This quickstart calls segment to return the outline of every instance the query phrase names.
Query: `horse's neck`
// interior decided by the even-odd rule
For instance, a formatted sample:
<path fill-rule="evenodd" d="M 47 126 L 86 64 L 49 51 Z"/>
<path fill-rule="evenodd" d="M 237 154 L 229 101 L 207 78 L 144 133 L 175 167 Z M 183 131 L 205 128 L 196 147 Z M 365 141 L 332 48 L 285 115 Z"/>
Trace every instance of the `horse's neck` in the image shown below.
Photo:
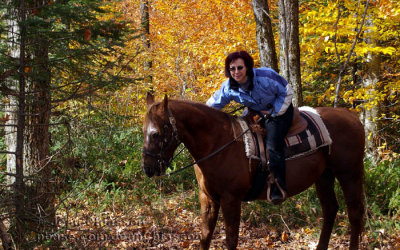
<path fill-rule="evenodd" d="M 196 176 L 201 175 L 201 182 L 209 188 L 218 190 L 229 184 L 231 179 L 235 179 L 235 175 L 240 175 L 249 179 L 245 174 L 249 174 L 247 165 L 248 161 L 244 154 L 244 149 L 241 143 L 236 143 L 230 144 L 233 140 L 235 136 L 239 134 L 240 125 L 236 124 L 230 116 L 219 111 L 209 108 L 201 106 L 192 107 L 188 106 L 177 110 L 172 110 L 176 116 L 178 133 L 186 147 L 195 160 L 208 159 L 198 164 L 201 171 L 196 173 Z M 214 188 L 209 185 L 215 185 L 215 179 L 219 184 Z M 242 153 L 240 153 L 239 149 L 243 149 Z M 237 128 L 235 133 L 233 127 Z M 226 145 L 231 145 L 228 147 L 224 147 Z M 217 152 L 217 156 L 213 154 Z M 219 151 L 223 148 L 225 150 Z M 206 157 L 211 156 L 211 158 Z"/>
<path fill-rule="evenodd" d="M 231 126 L 228 116 L 222 116 L 215 111 L 197 107 L 188 103 L 173 106 L 174 114 L 176 118 L 178 127 L 178 132 L 181 136 L 182 141 L 194 158 L 199 158 L 203 157 L 217 146 L 227 140 L 222 137 L 229 137 L 231 132 L 232 131 L 226 131 L 226 128 Z"/>

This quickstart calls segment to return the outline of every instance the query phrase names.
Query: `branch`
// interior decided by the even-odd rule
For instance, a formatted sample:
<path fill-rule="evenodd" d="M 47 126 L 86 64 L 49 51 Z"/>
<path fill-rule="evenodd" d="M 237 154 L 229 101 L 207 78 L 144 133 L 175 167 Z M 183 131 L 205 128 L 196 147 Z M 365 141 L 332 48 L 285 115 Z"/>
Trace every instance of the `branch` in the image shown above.
<path fill-rule="evenodd" d="M 342 77 L 346 69 L 348 63 L 350 59 L 356 45 L 358 39 L 363 27 L 365 20 L 368 8 L 369 2 L 369 0 L 367 0 L 366 5 L 365 7 L 362 21 L 355 38 L 351 49 L 349 53 L 346 61 L 341 70 L 339 74 L 338 82 L 336 86 L 335 97 L 334 103 L 334 107 L 337 107 L 339 97 L 339 93 Z"/>
<path fill-rule="evenodd" d="M 16 152 L 6 151 L 0 151 L 0 154 L 16 154 Z"/>
<path fill-rule="evenodd" d="M 17 70 L 15 69 L 11 69 L 2 74 L 0 74 L 0 83 L 1 83 L 8 77 Z"/>
<path fill-rule="evenodd" d="M 0 124 L 0 127 L 18 127 L 18 125 L 14 124 Z"/>
<path fill-rule="evenodd" d="M 7 78 L 15 72 L 16 72 L 17 69 L 15 68 L 13 69 L 8 70 L 5 72 L 6 73 L 0 74 L 0 92 L 1 92 L 5 95 L 7 95 L 18 96 L 18 92 L 6 86 L 5 86 L 4 82 L 6 78 Z"/>
<path fill-rule="evenodd" d="M 338 61 L 339 65 L 340 63 L 340 57 L 338 53 L 337 44 L 337 26 L 340 19 L 341 13 L 339 0 L 338 0 L 337 5 L 338 3 L 338 14 L 337 19 L 334 25 L 335 31 L 335 40 L 334 38 L 335 51 Z"/>

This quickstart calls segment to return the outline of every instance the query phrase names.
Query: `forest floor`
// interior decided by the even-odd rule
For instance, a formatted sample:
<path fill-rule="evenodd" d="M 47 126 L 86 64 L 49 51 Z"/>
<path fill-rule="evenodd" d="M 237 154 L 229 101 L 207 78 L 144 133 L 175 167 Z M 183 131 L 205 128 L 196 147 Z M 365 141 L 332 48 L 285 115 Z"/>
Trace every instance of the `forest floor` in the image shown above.
<path fill-rule="evenodd" d="M 59 240 L 63 247 L 84 248 L 143 249 L 199 249 L 200 225 L 201 219 L 199 213 L 184 208 L 181 196 L 171 199 L 164 199 L 157 204 L 149 204 L 145 206 L 132 207 L 129 211 L 119 212 L 116 208 L 106 212 L 93 213 L 83 207 L 74 210 L 74 212 L 63 210 L 57 216 L 60 229 L 59 233 L 50 236 L 36 235 L 36 237 L 45 237 Z M 280 228 L 272 227 L 265 223 L 259 223 L 255 225 L 250 221 L 241 221 L 240 228 L 238 249 L 316 249 L 320 228 L 301 227 L 297 228 L 289 228 L 283 220 Z M 362 234 L 361 249 L 400 249 L 400 231 L 387 233 L 383 229 L 373 233 L 367 230 Z M 329 249 L 339 249 L 348 248 L 349 240 L 349 235 L 341 230 L 337 230 L 338 226 L 331 237 Z M 224 244 L 225 236 L 224 225 L 220 214 L 211 245 L 211 249 L 226 249 Z"/>

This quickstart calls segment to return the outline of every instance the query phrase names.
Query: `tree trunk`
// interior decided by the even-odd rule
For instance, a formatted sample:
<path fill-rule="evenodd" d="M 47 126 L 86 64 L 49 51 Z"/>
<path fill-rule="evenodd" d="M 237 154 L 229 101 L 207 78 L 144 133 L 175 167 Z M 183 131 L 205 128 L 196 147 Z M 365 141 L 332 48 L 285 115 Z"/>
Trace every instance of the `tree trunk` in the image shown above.
<path fill-rule="evenodd" d="M 252 0 L 253 11 L 255 16 L 256 24 L 256 34 L 259 51 L 261 66 L 273 68 L 277 72 L 279 72 L 277 57 L 274 38 L 272 28 L 272 21 L 269 12 L 268 2 L 263 0 Z"/>
<path fill-rule="evenodd" d="M 280 45 L 280 62 L 281 74 L 289 83 L 292 87 L 294 92 L 293 103 L 296 106 L 301 106 L 303 103 L 300 64 L 300 56 L 298 16 L 298 0 L 279 0 L 279 23 Z"/>
<path fill-rule="evenodd" d="M 17 131 L 15 126 L 17 122 L 17 97 L 12 95 L 7 95 L 8 102 L 5 106 L 7 120 L 5 124 L 5 142 L 6 148 L 8 152 L 16 152 L 16 133 Z M 6 20 L 7 28 L 8 26 L 7 39 L 7 45 L 9 53 L 10 58 L 17 60 L 20 55 L 20 50 L 17 33 L 19 35 L 18 17 L 18 13 L 17 9 L 13 8 L 8 8 L 8 14 L 10 19 Z M 11 154 L 7 154 L 7 172 L 12 174 L 16 174 L 16 161 L 15 154 L 9 153 Z M 18 86 L 18 80 L 8 76 L 5 80 L 5 85 L 9 88 L 17 92 Z M 7 184 L 11 185 L 15 183 L 15 177 L 7 174 Z M 9 6 L 12 3 L 8 2 Z"/>
<path fill-rule="evenodd" d="M 26 171 L 26 175 L 29 176 L 32 181 L 27 182 L 28 186 L 28 201 L 27 208 L 37 217 L 33 219 L 31 224 L 36 230 L 46 228 L 47 231 L 55 222 L 55 215 L 54 206 L 55 194 L 53 189 L 52 172 L 52 165 L 50 161 L 50 139 L 49 128 L 51 108 L 51 97 L 50 93 L 51 87 L 51 78 L 50 74 L 48 49 L 50 44 L 48 38 L 40 33 L 38 33 L 29 38 L 32 49 L 32 65 L 28 65 L 32 68 L 27 86 L 29 94 L 27 100 L 27 106 L 24 112 L 29 115 L 26 118 L 27 123 L 25 137 L 25 154 L 24 163 Z M 44 5 L 48 4 L 48 0 L 35 0 L 32 7 L 39 9 Z"/>
<path fill-rule="evenodd" d="M 152 75 L 151 71 L 152 67 L 152 61 L 150 53 L 151 52 L 150 31 L 149 5 L 149 0 L 141 0 L 140 3 L 141 24 L 142 30 L 141 36 L 142 40 L 143 48 L 146 53 L 146 57 L 147 57 L 144 62 L 145 79 L 145 83 L 152 92 L 153 87 L 152 86 Z"/>
<path fill-rule="evenodd" d="M 369 157 L 376 158 L 378 157 L 376 148 L 379 144 L 379 139 L 378 135 L 379 127 L 379 123 L 377 118 L 381 112 L 380 111 L 379 104 L 373 105 L 371 109 L 364 109 L 361 119 L 363 120 L 366 137 L 366 155 Z M 368 57 L 369 61 L 367 65 L 369 74 L 363 80 L 363 86 L 371 91 L 376 90 L 377 83 L 379 82 L 379 75 L 380 61 L 380 56 L 376 54 L 374 55 L 369 54 Z"/>
<path fill-rule="evenodd" d="M 22 24 L 19 29 L 20 30 L 19 69 L 19 80 L 18 103 L 17 122 L 16 145 L 16 174 L 14 194 L 14 199 L 16 218 L 16 243 L 17 249 L 24 248 L 26 240 L 25 241 L 26 228 L 25 219 L 26 221 L 25 196 L 24 171 L 24 142 L 25 120 L 25 86 L 26 82 L 24 69 L 25 61 L 25 43 L 26 27 Z M 26 10 L 25 1 L 21 0 L 19 8 L 20 18 L 20 23 L 23 24 L 26 18 Z"/>
<path fill-rule="evenodd" d="M 366 152 L 367 156 L 377 159 L 378 155 L 376 149 L 380 142 L 379 140 L 378 133 L 380 126 L 377 117 L 381 114 L 379 103 L 375 104 L 377 105 L 372 105 L 372 109 L 364 109 L 363 113 L 361 114 L 361 118 L 364 123 L 365 132 L 366 136 Z M 366 69 L 364 70 L 369 73 L 363 78 L 362 83 L 364 88 L 369 89 L 370 92 L 377 90 L 377 84 L 379 81 L 381 61 L 381 56 L 375 53 L 369 52 L 367 56 L 367 62 L 365 65 Z M 367 44 L 376 44 L 377 41 L 373 41 L 369 36 L 373 27 L 373 22 L 369 17 L 365 22 L 366 29 L 364 32 L 366 39 L 364 39 Z M 372 99 L 376 96 L 371 93 Z M 372 101 L 371 99 L 366 101 Z"/>

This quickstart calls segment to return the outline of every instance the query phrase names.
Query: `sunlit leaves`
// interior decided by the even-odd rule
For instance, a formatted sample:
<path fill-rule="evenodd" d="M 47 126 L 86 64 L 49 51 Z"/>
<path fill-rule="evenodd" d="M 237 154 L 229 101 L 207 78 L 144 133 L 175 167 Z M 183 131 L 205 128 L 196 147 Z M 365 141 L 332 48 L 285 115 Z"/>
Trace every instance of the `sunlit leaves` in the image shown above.
<path fill-rule="evenodd" d="M 152 73 L 154 89 L 159 93 L 167 93 L 173 96 L 203 101 L 218 88 L 220 83 L 225 79 L 223 72 L 225 58 L 228 53 L 240 49 L 251 50 L 256 58 L 255 24 L 250 2 L 241 0 L 227 2 L 215 0 L 205 1 L 165 1 L 153 0 L 150 7 L 150 29 L 151 51 L 146 51 L 142 54 L 142 58 L 150 58 L 153 63 Z M 138 6 L 138 1 L 126 1 L 133 5 Z"/>
<path fill-rule="evenodd" d="M 258 51 L 255 34 L 255 25 L 251 2 L 241 0 L 228 1 L 212 0 L 202 1 L 152 0 L 150 8 L 150 33 L 151 49 L 142 51 L 130 64 L 126 75 L 136 75 L 143 78 L 150 73 L 153 77 L 153 84 L 156 94 L 162 95 L 166 93 L 174 97 L 190 99 L 203 102 L 215 91 L 226 78 L 223 71 L 224 59 L 229 52 L 241 49 L 248 50 L 254 57 L 258 66 Z M 335 89 L 339 74 L 350 51 L 362 19 L 365 2 L 349 1 L 311 1 L 303 1 L 300 7 L 300 35 L 302 78 L 305 102 L 309 105 L 331 105 L 334 99 Z M 400 4 L 394 1 L 384 0 L 380 1 L 371 1 L 367 13 L 367 19 L 343 76 L 340 95 L 341 104 L 350 107 L 359 105 L 359 109 L 369 109 L 374 106 L 390 103 L 390 107 L 394 107 L 398 94 L 398 77 L 400 60 L 398 23 L 400 22 Z M 380 73 L 376 90 L 364 88 L 362 83 L 370 74 L 367 68 L 372 56 L 377 54 L 382 56 Z M 140 17 L 138 12 L 139 0 L 125 0 L 118 7 L 127 19 L 134 22 L 138 29 L 140 25 Z M 141 48 L 140 41 L 129 41 L 127 50 L 123 52 L 129 54 L 136 48 Z M 276 1 L 270 2 L 274 30 L 278 21 L 276 17 Z M 142 96 L 149 87 L 145 85 L 137 89 L 137 96 Z M 153 63 L 152 69 L 146 69 L 142 63 L 150 59 Z M 279 39 L 276 31 L 275 39 Z M 139 105 L 144 100 L 138 100 Z"/>

